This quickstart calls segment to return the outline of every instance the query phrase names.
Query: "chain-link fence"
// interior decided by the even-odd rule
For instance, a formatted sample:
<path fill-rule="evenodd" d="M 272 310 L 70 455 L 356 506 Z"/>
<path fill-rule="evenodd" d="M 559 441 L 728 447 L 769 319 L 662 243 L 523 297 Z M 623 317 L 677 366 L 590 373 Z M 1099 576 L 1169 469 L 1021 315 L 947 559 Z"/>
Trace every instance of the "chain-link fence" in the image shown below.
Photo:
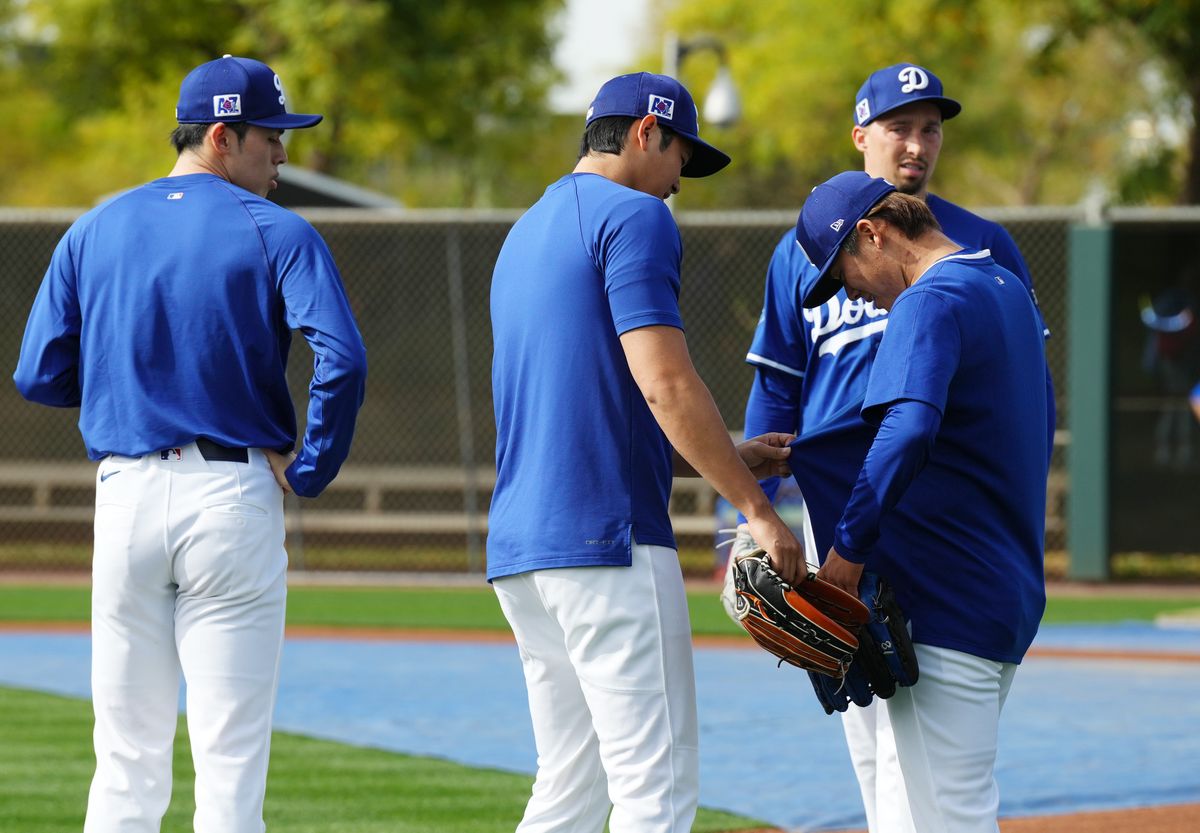
<path fill-rule="evenodd" d="M 306 213 L 327 240 L 339 265 L 368 349 L 370 375 L 353 451 L 337 481 L 321 498 L 288 503 L 289 547 L 293 565 L 314 569 L 478 570 L 482 564 L 495 435 L 490 392 L 491 335 L 488 317 L 488 290 L 493 262 L 517 212 L 425 212 L 400 216 L 360 211 L 334 210 Z M 23 402 L 10 382 L 0 386 L 0 568 L 85 568 L 89 559 L 94 467 L 86 462 L 73 411 L 57 411 Z M 679 215 L 685 251 L 681 303 L 692 357 L 732 431 L 739 432 L 753 371 L 743 360 L 758 317 L 767 262 L 779 238 L 796 221 L 794 212 L 738 212 Z M 1053 332 L 1048 351 L 1058 390 L 1058 425 L 1065 426 L 1066 356 L 1067 230 L 1079 217 L 1069 209 L 984 212 L 1008 226 L 1029 263 L 1046 320 Z M 52 251 L 74 213 L 0 213 L 0 240 L 4 253 L 0 336 L 10 372 L 18 353 L 25 318 Z M 714 494 L 702 484 L 679 481 L 672 506 L 689 572 L 707 572 L 712 560 Z M 1061 496 L 1065 485 L 1061 447 L 1055 457 L 1047 537 L 1048 550 L 1064 549 Z M 294 340 L 289 372 L 301 420 L 312 359 L 299 335 Z"/>

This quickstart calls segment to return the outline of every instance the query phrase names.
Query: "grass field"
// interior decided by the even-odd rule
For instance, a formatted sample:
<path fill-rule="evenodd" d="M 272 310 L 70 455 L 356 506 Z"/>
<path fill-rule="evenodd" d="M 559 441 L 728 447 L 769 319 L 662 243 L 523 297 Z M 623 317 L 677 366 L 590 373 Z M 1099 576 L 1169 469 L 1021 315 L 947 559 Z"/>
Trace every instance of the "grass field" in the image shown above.
<path fill-rule="evenodd" d="M 274 740 L 266 809 L 270 829 L 302 833 L 464 833 L 513 829 L 528 796 L 531 779 L 523 775 L 464 767 L 449 762 L 277 733 Z M 91 712 L 89 702 L 0 687 L 0 830 L 27 833 L 63 833 L 80 830 L 93 763 L 90 744 Z M 294 586 L 289 590 L 288 623 L 294 626 L 508 630 L 493 593 L 482 583 L 477 587 L 344 587 Z M 1111 591 L 1103 594 L 1051 596 L 1046 623 L 1141 621 L 1200 605 L 1200 593 L 1189 598 L 1176 593 L 1114 595 Z M 0 585 L 0 622 L 87 622 L 90 590 L 85 585 Z M 186 731 L 181 723 L 176 751 L 174 800 L 161 829 L 166 833 L 190 831 L 192 777 Z M 688 591 L 693 627 L 699 636 L 742 633 L 724 616 L 713 587 Z M 694 829 L 698 833 L 745 830 L 761 826 L 757 821 L 702 809 Z"/>
<path fill-rule="evenodd" d="M 508 630 L 493 591 L 481 581 L 479 587 L 339 587 L 293 586 L 289 589 L 288 624 L 295 626 L 409 628 L 441 628 L 471 630 Z M 1200 608 L 1200 587 L 1195 596 L 1130 594 L 1125 596 L 1113 591 L 1097 595 L 1050 595 L 1044 622 L 1048 624 L 1087 622 L 1150 621 L 1160 614 Z M 0 621 L 59 622 L 86 622 L 89 617 L 90 589 L 86 586 L 0 585 Z M 688 590 L 693 632 L 699 635 L 735 635 L 743 632 L 725 616 L 713 588 Z"/>
<path fill-rule="evenodd" d="M 264 813 L 270 829 L 298 833 L 490 833 L 516 828 L 533 779 L 524 775 L 464 767 L 442 760 L 409 756 L 275 732 Z M 0 830 L 24 833 L 77 833 L 82 827 L 93 761 L 90 739 L 92 716 L 89 702 L 0 687 Z M 186 729 L 181 719 L 175 752 L 173 800 L 162 825 L 162 833 L 185 833 L 192 830 L 192 773 Z M 697 818 L 694 833 L 743 830 L 762 825 L 754 820 L 702 808 Z"/>
<path fill-rule="evenodd" d="M 410 571 L 460 573 L 466 571 L 468 564 L 464 547 L 408 546 L 324 546 L 307 544 L 301 548 L 289 542 L 288 549 L 291 567 L 314 571 Z M 47 571 L 87 571 L 91 565 L 92 547 L 89 542 L 73 543 L 0 543 L 0 570 Z M 713 570 L 714 552 L 711 547 L 682 547 L 679 552 L 679 559 L 686 575 L 690 577 L 708 577 Z"/>
<path fill-rule="evenodd" d="M 265 813 L 270 829 L 301 833 L 471 833 L 514 829 L 529 795 L 531 776 L 471 768 L 443 761 L 277 733 L 274 737 Z M 91 746 L 92 707 L 85 701 L 0 687 L 0 831 L 31 833 L 76 833 L 81 830 L 93 760 Z M 301 625 L 415 628 L 508 629 L 492 591 L 485 584 L 477 588 L 291 588 L 288 623 Z M 86 586 L 0 585 L 0 621 L 47 622 L 87 622 L 91 590 Z M 162 826 L 163 833 L 191 831 L 193 777 L 186 728 L 181 719 L 176 747 L 173 801 Z M 693 830 L 697 833 L 718 833 L 763 827 L 759 821 L 701 807 Z"/>
<path fill-rule="evenodd" d="M 462 573 L 468 568 L 464 547 L 407 546 L 324 546 L 309 544 L 301 548 L 288 544 L 292 567 L 313 571 L 412 571 Z M 0 544 L 0 572 L 18 570 L 24 571 L 85 572 L 91 567 L 91 543 L 51 543 L 19 542 Z M 1116 553 L 1110 561 L 1111 576 L 1118 581 L 1174 581 L 1200 583 L 1200 553 L 1149 554 L 1145 553 Z M 679 549 L 679 558 L 686 577 L 703 579 L 710 576 L 714 565 L 714 550 L 710 547 L 687 545 Z M 1066 552 L 1055 550 L 1046 552 L 1045 568 L 1048 579 L 1062 580 L 1068 572 L 1068 558 Z"/>

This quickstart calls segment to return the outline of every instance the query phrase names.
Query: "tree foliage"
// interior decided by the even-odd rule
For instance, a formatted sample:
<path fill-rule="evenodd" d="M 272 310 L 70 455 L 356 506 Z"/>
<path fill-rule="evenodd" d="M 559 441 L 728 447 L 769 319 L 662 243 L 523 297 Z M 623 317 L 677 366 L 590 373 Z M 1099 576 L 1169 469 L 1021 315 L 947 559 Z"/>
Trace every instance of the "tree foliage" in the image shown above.
<path fill-rule="evenodd" d="M 1132 158 L 1124 170 L 1117 191 L 1120 196 L 1136 198 L 1169 184 L 1176 186 L 1180 203 L 1195 204 L 1200 202 L 1200 132 L 1194 129 L 1195 116 L 1200 112 L 1200 3 L 1195 0 L 1071 0 L 1067 2 L 1043 0 L 1040 5 L 1050 24 L 1054 36 L 1047 41 L 1042 53 L 1052 55 L 1070 50 L 1075 43 L 1103 31 L 1146 50 L 1156 59 L 1142 70 L 1149 71 L 1149 94 L 1136 116 L 1145 129 L 1142 135 L 1134 137 Z M 1189 141 L 1177 149 L 1157 136 L 1159 126 L 1169 130 L 1180 123 L 1189 129 Z"/>
<path fill-rule="evenodd" d="M 27 0 L 23 3 L 6 2 L 0 6 L 0 91 L 22 100 L 19 122 L 0 142 L 0 150 L 34 163 L 0 186 L 0 202 L 81 204 L 101 193 L 165 173 L 172 160 L 166 137 L 174 126 L 172 114 L 180 80 L 191 67 L 226 53 L 256 57 L 269 63 L 283 78 L 292 110 L 325 114 L 321 127 L 288 136 L 291 160 L 422 204 L 470 205 L 481 192 L 505 187 L 515 143 L 495 139 L 528 132 L 544 114 L 545 93 L 557 77 L 550 61 L 553 39 L 546 23 L 564 0 L 210 0 Z"/>
<path fill-rule="evenodd" d="M 973 205 L 1070 204 L 1101 186 L 1116 192 L 1122 176 L 1136 161 L 1127 158 L 1127 119 L 1145 105 L 1145 70 L 1155 55 L 1142 39 L 1121 36 L 1122 21 L 1100 16 L 1096 24 L 1069 38 L 1057 37 L 1063 22 L 1051 12 L 1055 2 L 978 3 L 973 0 L 846 0 L 833 4 L 810 0 L 761 0 L 753 4 L 734 4 L 719 0 L 691 0 L 666 12 L 665 24 L 682 34 L 718 33 L 729 47 L 729 60 L 743 98 L 744 119 L 733 130 L 707 132 L 735 158 L 734 166 L 713 181 L 690 185 L 683 198 L 688 206 L 742 204 L 794 207 L 812 185 L 841 170 L 861 167 L 861 157 L 850 144 L 854 95 L 870 71 L 908 60 L 930 68 L 943 80 L 947 94 L 963 103 L 963 113 L 946 125 L 946 141 L 933 185 L 958 201 Z M 680 70 L 684 81 L 701 97 L 716 66 L 715 59 L 695 57 Z"/>
<path fill-rule="evenodd" d="M 557 77 L 551 62 L 555 20 L 566 0 L 156 0 L 0 0 L 0 95 L 13 102 L 0 143 L 7 174 L 0 182 L 0 205 L 83 205 L 108 192 L 163 174 L 173 161 L 167 138 L 179 82 L 189 68 L 226 52 L 263 58 L 283 76 L 293 109 L 326 114 L 319 128 L 289 134 L 291 161 L 388 193 L 414 206 L 526 206 L 573 163 L 582 119 L 548 114 L 545 95 Z M 669 27 L 683 38 L 719 34 L 743 99 L 743 119 L 731 129 L 704 128 L 705 136 L 734 156 L 734 164 L 719 176 L 687 183 L 679 204 L 688 208 L 795 207 L 815 182 L 862 163 L 850 140 L 854 94 L 872 69 L 907 60 L 936 71 L 964 112 L 948 124 L 934 189 L 969 205 L 1070 204 L 1100 190 L 1125 202 L 1200 201 L 1200 140 L 1191 125 L 1200 102 L 1200 0 L 1023 0 L 988 4 L 970 0 L 759 0 L 654 0 L 655 18 L 646 28 L 646 52 L 632 69 L 659 69 L 661 33 Z M 715 54 L 691 51 L 679 73 L 700 101 L 718 66 Z"/>

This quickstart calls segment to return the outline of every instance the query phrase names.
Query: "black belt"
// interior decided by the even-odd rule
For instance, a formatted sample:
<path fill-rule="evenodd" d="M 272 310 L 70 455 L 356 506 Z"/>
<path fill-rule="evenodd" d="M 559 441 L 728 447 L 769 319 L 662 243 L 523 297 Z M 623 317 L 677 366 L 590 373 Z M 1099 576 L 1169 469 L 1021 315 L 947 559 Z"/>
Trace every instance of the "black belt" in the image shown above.
<path fill-rule="evenodd" d="M 242 463 L 249 463 L 248 449 L 244 448 L 227 447 L 205 438 L 197 438 L 195 442 L 200 453 L 205 460 L 210 462 L 219 461 Z"/>

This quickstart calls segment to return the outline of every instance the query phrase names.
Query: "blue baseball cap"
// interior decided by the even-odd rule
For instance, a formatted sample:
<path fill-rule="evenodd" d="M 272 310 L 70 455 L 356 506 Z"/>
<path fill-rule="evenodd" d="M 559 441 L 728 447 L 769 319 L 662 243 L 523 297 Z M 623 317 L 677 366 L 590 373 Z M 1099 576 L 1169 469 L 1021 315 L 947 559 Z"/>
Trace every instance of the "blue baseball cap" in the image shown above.
<path fill-rule="evenodd" d="M 882 178 L 873 178 L 860 170 L 840 173 L 814 188 L 802 207 L 796 226 L 797 243 L 809 261 L 820 270 L 818 279 L 802 301 L 803 308 L 816 308 L 837 294 L 842 284 L 828 275 L 829 271 L 844 242 L 856 225 L 884 197 L 897 189 L 893 184 Z"/>
<path fill-rule="evenodd" d="M 271 129 L 294 129 L 314 126 L 323 119 L 322 115 L 288 113 L 286 107 L 286 100 L 281 79 L 268 65 L 256 60 L 227 55 L 196 67 L 182 80 L 175 118 L 179 124 L 230 123 L 243 122 Z"/>
<path fill-rule="evenodd" d="M 681 171 L 683 177 L 706 177 L 719 171 L 730 163 L 730 157 L 700 139 L 698 131 L 698 110 L 690 93 L 680 82 L 668 76 L 642 72 L 614 77 L 603 85 L 588 109 L 585 126 L 602 117 L 615 116 L 628 116 L 639 118 L 652 114 L 663 124 L 690 141 L 693 147 L 693 154 Z"/>
<path fill-rule="evenodd" d="M 942 83 L 932 72 L 920 66 L 904 63 L 878 70 L 870 75 L 859 90 L 855 100 L 855 122 L 861 127 L 892 110 L 917 101 L 932 101 L 939 106 L 944 120 L 952 118 L 962 110 L 959 102 L 944 96 Z"/>

